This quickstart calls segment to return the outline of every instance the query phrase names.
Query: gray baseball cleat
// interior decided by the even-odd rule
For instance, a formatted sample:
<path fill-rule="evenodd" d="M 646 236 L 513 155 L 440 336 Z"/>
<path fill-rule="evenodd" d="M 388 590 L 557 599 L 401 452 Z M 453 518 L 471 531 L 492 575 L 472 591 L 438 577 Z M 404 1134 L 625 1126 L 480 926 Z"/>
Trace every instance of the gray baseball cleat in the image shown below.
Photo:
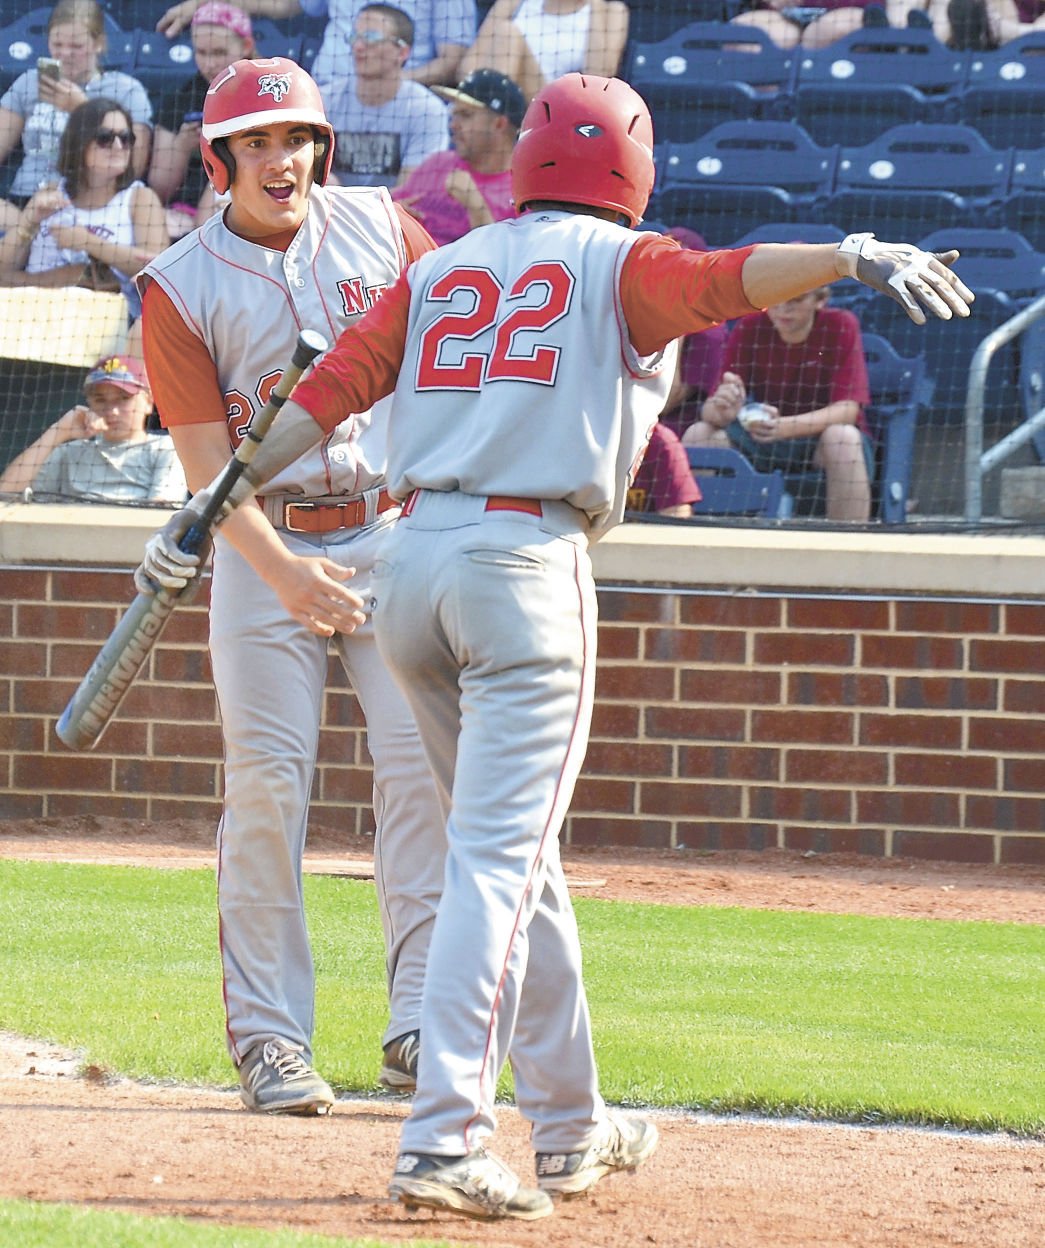
<path fill-rule="evenodd" d="M 536 1220 L 553 1213 L 553 1203 L 547 1195 L 535 1189 L 524 1188 L 515 1174 L 499 1160 L 481 1148 L 461 1158 L 405 1152 L 399 1156 L 389 1188 L 390 1195 L 410 1211 L 419 1206 L 448 1210 L 474 1219 L 487 1220 L 510 1218 L 520 1220 Z"/>
<path fill-rule="evenodd" d="M 419 1050 L 419 1032 L 414 1030 L 396 1038 L 383 1047 L 383 1063 L 379 1076 L 379 1081 L 384 1087 L 396 1092 L 405 1093 L 415 1090 L 416 1084 Z"/>
<path fill-rule="evenodd" d="M 248 1109 L 257 1112 L 275 1114 L 320 1115 L 329 1114 L 336 1100 L 331 1089 L 303 1058 L 303 1047 L 275 1037 L 252 1046 L 239 1067 L 242 1100 Z"/>
<path fill-rule="evenodd" d="M 610 1111 L 602 1135 L 585 1150 L 568 1153 L 536 1153 L 536 1170 L 538 1187 L 542 1192 L 569 1198 L 584 1193 L 609 1174 L 621 1170 L 633 1171 L 651 1156 L 658 1144 L 659 1134 L 655 1125 L 644 1119 L 623 1116 Z"/>

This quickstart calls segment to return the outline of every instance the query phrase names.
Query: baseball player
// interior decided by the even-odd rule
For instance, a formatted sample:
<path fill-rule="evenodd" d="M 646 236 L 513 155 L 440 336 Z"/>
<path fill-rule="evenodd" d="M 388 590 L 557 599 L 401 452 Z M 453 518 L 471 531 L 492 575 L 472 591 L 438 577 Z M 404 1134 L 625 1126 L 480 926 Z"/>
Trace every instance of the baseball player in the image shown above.
<path fill-rule="evenodd" d="M 375 871 L 387 945 L 390 1009 L 382 1081 L 401 1090 L 413 1087 L 424 959 L 441 883 L 445 840 L 434 785 L 407 705 L 376 651 L 372 630 L 359 611 L 372 567 L 398 509 L 384 483 L 386 404 L 371 413 L 369 403 L 273 480 L 263 495 L 228 524 L 214 552 L 210 647 L 225 746 L 225 795 L 218 837 L 220 939 L 229 1050 L 239 1070 L 243 1100 L 253 1111 L 326 1113 L 335 1098 L 312 1066 L 314 973 L 302 905 L 301 868 L 329 644 L 332 640 L 363 709 L 374 767 Z M 204 103 L 201 146 L 204 165 L 216 191 L 231 195 L 229 207 L 149 264 L 138 279 L 143 296 L 143 341 L 157 404 L 194 489 L 210 480 L 274 385 L 302 327 L 320 330 L 332 340 L 376 301 L 410 261 L 435 245 L 409 215 L 393 206 L 385 190 L 324 187 L 333 156 L 333 136 L 315 82 L 294 62 L 278 59 L 237 61 L 212 80 Z M 153 569 L 154 583 L 170 584 L 168 573 Z"/>
<path fill-rule="evenodd" d="M 389 1191 L 400 1200 L 482 1218 L 538 1219 L 552 1211 L 551 1196 L 577 1196 L 609 1174 L 644 1163 L 658 1143 L 654 1124 L 607 1109 L 599 1092 L 575 921 L 560 864 L 557 837 L 585 753 L 595 673 L 596 599 L 587 547 L 623 515 L 628 485 L 670 384 L 673 339 L 851 274 L 901 301 L 914 320 L 967 314 L 971 294 L 946 267 L 955 260 L 853 234 L 838 245 L 763 245 L 701 254 L 660 235 L 634 233 L 653 185 L 652 126 L 645 103 L 625 82 L 573 73 L 545 87 L 530 104 L 513 158 L 513 191 L 520 218 L 497 223 L 420 258 L 299 387 L 249 469 L 262 482 L 351 411 L 394 391 L 389 431 L 389 489 L 406 503 L 368 588 L 367 606 L 382 651 L 410 699 L 447 814 L 448 859 L 425 979 L 417 1088 Z M 510 1056 L 519 1108 L 532 1124 L 537 1186 L 529 1187 L 485 1148 L 494 1130 L 496 1078 Z M 145 563 L 164 557 L 195 514 L 192 502 L 152 544 Z"/>

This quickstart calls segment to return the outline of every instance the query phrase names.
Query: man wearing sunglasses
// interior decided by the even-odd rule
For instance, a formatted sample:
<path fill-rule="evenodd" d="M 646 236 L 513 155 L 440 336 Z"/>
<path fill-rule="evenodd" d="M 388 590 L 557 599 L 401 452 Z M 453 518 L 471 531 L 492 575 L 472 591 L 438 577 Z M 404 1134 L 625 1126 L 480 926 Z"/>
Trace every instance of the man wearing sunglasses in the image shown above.
<path fill-rule="evenodd" d="M 404 77 L 404 69 L 414 38 L 414 22 L 404 11 L 386 3 L 367 4 L 356 17 L 351 44 L 353 71 L 327 90 L 328 114 L 338 140 L 334 171 L 336 179 L 344 185 L 398 185 L 429 156 L 448 147 L 447 106 L 429 89 Z"/>
<path fill-rule="evenodd" d="M 429 935 L 442 882 L 444 827 L 428 766 L 406 702 L 378 655 L 362 612 L 372 568 L 399 508 L 384 489 L 387 406 L 345 418 L 336 434 L 281 475 L 263 501 L 231 517 L 216 545 L 210 597 L 210 647 L 225 746 L 225 795 L 218 839 L 218 894 L 227 1040 L 248 1109 L 265 1113 L 326 1114 L 335 1098 L 312 1064 L 314 972 L 302 898 L 302 860 L 331 644 L 336 650 L 362 708 L 374 770 L 375 878 L 385 934 L 390 1007 L 381 1082 L 402 1090 L 412 1088 L 416 1071 L 420 1000 Z M 204 104 L 200 154 L 214 190 L 231 198 L 227 208 L 168 249 L 141 273 L 144 352 L 160 417 L 169 428 L 192 490 L 202 487 L 228 459 L 289 360 L 300 328 L 319 330 L 331 343 L 372 305 L 412 259 L 435 247 L 426 232 L 381 189 L 327 188 L 335 140 L 315 81 L 292 60 L 238 60 L 212 80 Z M 146 592 L 183 581 L 162 571 L 138 582 Z M 340 734 L 351 754 L 355 732 Z"/>

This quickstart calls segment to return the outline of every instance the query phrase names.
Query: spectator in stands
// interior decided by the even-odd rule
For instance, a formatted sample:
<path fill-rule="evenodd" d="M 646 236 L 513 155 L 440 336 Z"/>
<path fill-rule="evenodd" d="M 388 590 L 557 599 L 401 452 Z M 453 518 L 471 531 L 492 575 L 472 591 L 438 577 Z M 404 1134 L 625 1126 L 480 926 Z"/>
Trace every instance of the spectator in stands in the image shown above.
<path fill-rule="evenodd" d="M 686 336 L 681 340 L 678 361 L 671 388 L 659 419 L 661 423 L 679 436 L 699 417 L 702 404 L 718 384 L 728 330 L 725 325 L 715 325 L 706 330 Z M 685 226 L 674 226 L 664 231 L 665 236 L 674 238 L 682 247 L 700 251 L 709 251 L 705 238 L 697 232 Z"/>
<path fill-rule="evenodd" d="M 169 436 L 146 433 L 146 424 L 154 405 L 143 365 L 136 359 L 126 356 L 101 359 L 87 375 L 84 385 L 86 405 L 73 406 L 12 462 L 0 477 L 0 493 L 32 491 L 34 495 L 52 495 L 106 502 L 150 502 L 180 505 L 188 495 L 182 468 Z"/>
<path fill-rule="evenodd" d="M 403 73 L 406 78 L 426 85 L 455 83 L 463 72 L 460 68 L 462 57 L 475 38 L 477 15 L 475 0 L 401 0 L 400 7 L 409 14 L 415 25 L 415 39 Z M 328 16 L 322 44 L 309 71 L 324 93 L 341 84 L 350 70 L 348 51 L 356 17 L 367 0 L 242 0 L 242 7 L 255 16 L 280 19 L 303 12 L 312 17 Z M 156 28 L 171 38 L 184 29 L 203 0 L 183 0 L 164 12 Z"/>
<path fill-rule="evenodd" d="M 928 0 L 928 13 L 938 39 L 949 47 L 960 50 L 989 51 L 1034 30 L 1045 29 L 1045 0 Z"/>
<path fill-rule="evenodd" d="M 802 47 L 808 49 L 822 48 L 865 26 L 870 27 L 931 25 L 929 19 L 911 0 L 819 0 L 815 6 L 795 5 L 792 0 L 755 0 L 751 7 L 731 19 L 736 23 L 756 27 L 766 32 L 777 46 L 784 48 Z"/>
<path fill-rule="evenodd" d="M 622 0 L 495 0 L 481 25 L 473 46 L 465 55 L 461 68 L 466 75 L 481 67 L 494 67 L 518 83 L 529 101 L 545 84 L 573 70 L 610 77 L 617 74 L 628 36 L 629 8 Z"/>
<path fill-rule="evenodd" d="M 480 68 L 454 88 L 434 87 L 435 93 L 450 101 L 450 133 L 454 149 L 432 154 L 414 170 L 392 196 L 424 225 L 439 245 L 458 239 L 472 228 L 516 215 L 511 196 L 510 159 L 527 104 L 519 87 L 498 71 Z"/>
<path fill-rule="evenodd" d="M 191 20 L 191 36 L 197 72 L 178 87 L 164 95 L 158 105 L 148 182 L 167 206 L 168 232 L 174 241 L 202 222 L 197 219 L 200 202 L 209 183 L 201 161 L 200 134 L 203 104 L 207 88 L 218 72 L 234 61 L 254 56 L 255 44 L 250 18 L 242 9 L 223 0 L 207 0 L 196 11 Z"/>
<path fill-rule="evenodd" d="M 7 201 L 0 200 L 0 232 L 17 223 L 19 211 L 44 184 L 58 181 L 55 165 L 60 138 L 71 113 L 88 98 L 103 97 L 117 101 L 131 117 L 135 136 L 134 169 L 140 177 L 148 165 L 152 108 L 147 92 L 140 82 L 125 73 L 100 69 L 106 46 L 103 11 L 95 0 L 58 0 L 48 20 L 48 50 L 60 66 L 58 76 L 41 75 L 35 66 L 19 76 L 0 99 L 0 162 L 6 160 L 21 140 L 24 157 L 14 177 Z"/>
<path fill-rule="evenodd" d="M 701 407 L 701 419 L 684 431 L 684 445 L 735 446 L 761 471 L 804 472 L 822 468 L 826 477 L 826 515 L 829 520 L 867 522 L 870 516 L 870 484 L 875 456 L 862 410 L 870 400 L 866 365 L 858 320 L 851 311 L 827 307 L 829 288 L 824 287 L 739 320 L 728 338 L 719 385 Z M 767 409 L 759 423 L 741 424 L 745 404 L 762 403 Z"/>
<path fill-rule="evenodd" d="M 390 4 L 368 3 L 358 13 L 350 46 L 355 71 L 338 89 L 326 92 L 327 116 L 335 132 L 334 179 L 343 185 L 397 185 L 428 156 L 448 148 L 447 107 L 430 89 L 403 77 L 403 69 L 413 41 L 413 22 L 404 11 Z"/>
<path fill-rule="evenodd" d="M 654 513 L 673 518 L 688 518 L 692 516 L 693 503 L 700 500 L 701 494 L 689 464 L 685 449 L 676 434 L 659 422 L 654 426 L 650 441 L 634 480 L 628 491 L 627 510 L 634 512 Z"/>
<path fill-rule="evenodd" d="M 0 241 L 0 285 L 84 285 L 96 290 L 122 290 L 127 298 L 130 317 L 138 316 L 141 304 L 131 280 L 136 272 L 169 244 L 163 207 L 155 193 L 135 178 L 131 160 L 136 138 L 129 113 L 115 101 L 92 97 L 71 112 L 59 144 L 57 170 L 61 180 L 56 187 L 42 189 L 30 198 L 13 226 Z"/>

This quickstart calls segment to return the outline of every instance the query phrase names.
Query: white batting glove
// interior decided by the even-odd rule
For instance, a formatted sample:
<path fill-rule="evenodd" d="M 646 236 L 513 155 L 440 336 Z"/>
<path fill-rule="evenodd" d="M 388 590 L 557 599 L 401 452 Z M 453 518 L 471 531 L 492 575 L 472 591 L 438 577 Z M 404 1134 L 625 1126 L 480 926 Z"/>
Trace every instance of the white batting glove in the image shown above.
<path fill-rule="evenodd" d="M 959 256 L 957 249 L 941 253 L 926 252 L 911 244 L 878 242 L 872 232 L 848 235 L 838 246 L 836 268 L 839 275 L 853 277 L 899 302 L 913 321 L 920 325 L 926 322 L 925 309 L 944 321 L 955 315 L 966 317 L 970 315 L 969 305 L 976 297 L 949 268 Z"/>
<path fill-rule="evenodd" d="M 162 529 L 158 530 L 147 542 L 143 560 L 134 573 L 134 583 L 139 592 L 153 595 L 161 588 L 180 595 L 185 602 L 195 596 L 198 586 L 198 580 L 190 587 L 204 563 L 211 546 L 209 535 L 197 553 L 189 553 L 180 549 L 178 543 L 200 514 L 190 506 L 178 510 Z"/>

